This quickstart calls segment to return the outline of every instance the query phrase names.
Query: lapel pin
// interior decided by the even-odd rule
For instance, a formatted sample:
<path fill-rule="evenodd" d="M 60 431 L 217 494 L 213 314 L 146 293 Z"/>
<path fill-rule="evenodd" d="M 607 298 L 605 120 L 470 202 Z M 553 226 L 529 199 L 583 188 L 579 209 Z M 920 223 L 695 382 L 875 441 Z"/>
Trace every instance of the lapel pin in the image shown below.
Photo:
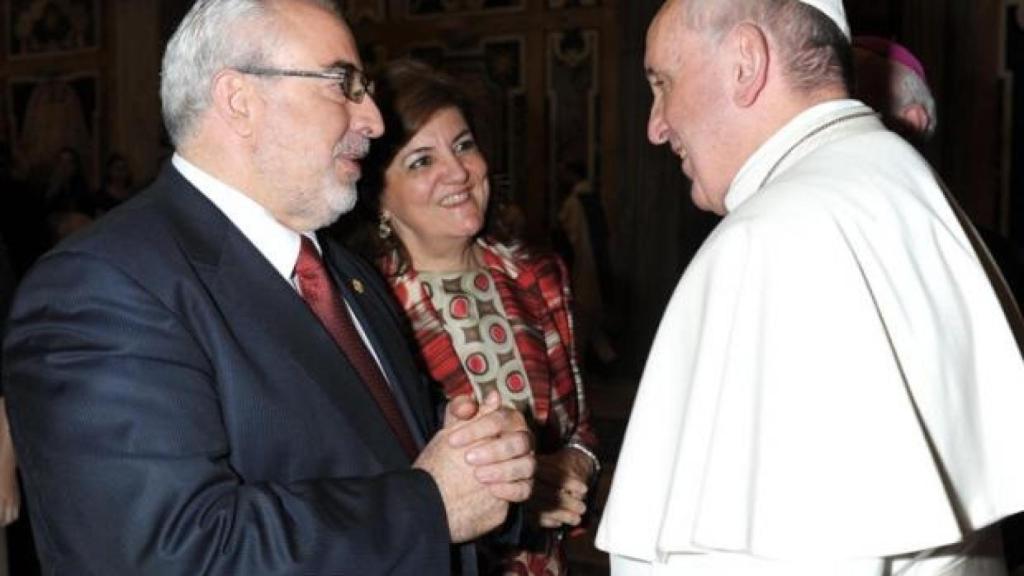
<path fill-rule="evenodd" d="M 352 287 L 358 294 L 363 294 L 365 289 L 363 283 L 358 279 L 352 279 L 351 282 Z"/>

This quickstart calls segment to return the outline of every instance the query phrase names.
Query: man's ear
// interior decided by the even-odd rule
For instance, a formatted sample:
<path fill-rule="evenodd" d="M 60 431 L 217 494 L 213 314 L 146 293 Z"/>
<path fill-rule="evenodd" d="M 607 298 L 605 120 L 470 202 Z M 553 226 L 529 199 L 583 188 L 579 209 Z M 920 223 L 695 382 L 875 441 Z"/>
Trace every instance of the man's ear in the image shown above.
<path fill-rule="evenodd" d="M 223 123 L 240 136 L 247 137 L 252 134 L 255 109 L 258 97 L 249 78 L 239 72 L 232 70 L 223 70 L 215 76 L 212 85 L 212 102 L 214 110 Z"/>
<path fill-rule="evenodd" d="M 898 120 L 913 131 L 914 134 L 923 135 L 926 133 L 930 122 L 930 116 L 925 106 L 919 103 L 912 103 L 899 110 L 898 115 Z"/>
<path fill-rule="evenodd" d="M 732 97 L 735 105 L 742 108 L 749 107 L 756 102 L 767 81 L 770 54 L 768 40 L 762 29 L 752 23 L 741 23 L 733 29 L 727 41 L 734 57 L 732 68 L 730 72 L 732 84 Z"/>

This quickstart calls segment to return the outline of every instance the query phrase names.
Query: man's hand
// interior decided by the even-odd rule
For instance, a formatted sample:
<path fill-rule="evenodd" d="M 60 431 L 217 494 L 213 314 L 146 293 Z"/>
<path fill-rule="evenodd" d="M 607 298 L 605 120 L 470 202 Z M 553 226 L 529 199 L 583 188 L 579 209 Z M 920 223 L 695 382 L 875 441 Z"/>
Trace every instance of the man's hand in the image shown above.
<path fill-rule="evenodd" d="M 495 496 L 510 502 L 522 502 L 530 496 L 536 463 L 532 449 L 533 439 L 523 415 L 515 409 L 500 404 L 500 395 L 496 392 L 491 392 L 470 421 L 458 422 L 462 400 L 456 398 L 450 405 L 446 420 L 453 429 L 449 442 L 453 448 L 469 447 L 466 456 L 468 462 L 476 467 L 475 474 L 477 480 L 488 485 Z"/>
<path fill-rule="evenodd" d="M 477 537 L 500 525 L 507 513 L 509 502 L 519 502 L 529 497 L 535 465 L 532 449 L 532 438 L 527 429 L 525 419 L 516 410 L 500 406 L 500 395 L 492 393 L 481 407 L 466 397 L 455 398 L 448 406 L 444 427 L 422 451 L 413 466 L 429 472 L 440 489 L 448 517 L 452 542 L 463 542 Z"/>

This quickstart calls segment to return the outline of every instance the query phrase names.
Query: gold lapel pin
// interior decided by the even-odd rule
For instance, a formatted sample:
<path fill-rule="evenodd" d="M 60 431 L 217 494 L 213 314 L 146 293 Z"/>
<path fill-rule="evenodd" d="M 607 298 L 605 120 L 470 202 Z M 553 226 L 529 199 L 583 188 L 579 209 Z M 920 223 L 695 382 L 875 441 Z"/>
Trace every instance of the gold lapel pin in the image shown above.
<path fill-rule="evenodd" d="M 352 287 L 358 294 L 363 294 L 365 289 L 364 284 L 358 279 L 352 279 L 351 282 Z"/>

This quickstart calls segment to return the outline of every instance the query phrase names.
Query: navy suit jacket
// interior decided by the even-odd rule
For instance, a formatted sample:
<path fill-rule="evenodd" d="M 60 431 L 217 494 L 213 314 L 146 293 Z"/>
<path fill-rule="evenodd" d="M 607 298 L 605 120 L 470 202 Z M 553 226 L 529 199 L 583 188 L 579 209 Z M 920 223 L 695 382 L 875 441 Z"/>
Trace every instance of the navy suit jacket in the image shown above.
<path fill-rule="evenodd" d="M 429 474 L 413 468 L 357 374 L 299 296 L 228 219 L 169 165 L 150 189 L 85 232 L 48 253 L 27 276 L 15 299 L 4 349 L 4 375 L 13 430 L 39 552 L 47 574 L 103 575 L 444 574 L 451 572 L 449 534 L 441 495 Z M 326 262 L 343 288 L 357 277 L 367 289 L 346 294 L 393 383 L 421 442 L 434 429 L 434 405 L 410 352 L 388 292 L 371 268 L 330 241 L 322 241 Z"/>

